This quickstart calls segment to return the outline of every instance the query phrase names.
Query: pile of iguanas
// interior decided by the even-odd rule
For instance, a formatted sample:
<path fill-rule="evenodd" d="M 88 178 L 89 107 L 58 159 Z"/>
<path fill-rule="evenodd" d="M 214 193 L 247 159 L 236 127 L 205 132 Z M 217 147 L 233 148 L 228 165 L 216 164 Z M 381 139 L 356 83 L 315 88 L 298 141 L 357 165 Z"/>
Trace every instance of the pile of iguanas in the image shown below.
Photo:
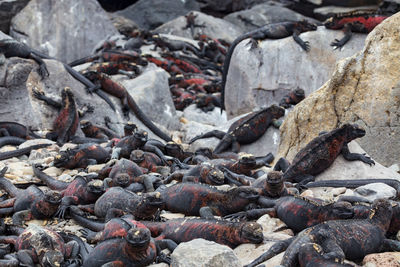
<path fill-rule="evenodd" d="M 60 146 L 66 143 L 77 143 L 75 147 L 62 150 L 49 144 L 42 144 L 0 153 L 0 160 L 26 155 L 35 150 L 53 152 L 54 160 L 44 165 L 32 164 L 33 173 L 37 180 L 28 184 L 15 184 L 7 178 L 7 166 L 0 171 L 0 188 L 6 193 L 0 202 L 0 213 L 12 219 L 0 222 L 0 266 L 120 266 L 146 266 L 155 262 L 172 262 L 164 249 L 172 252 L 179 243 L 202 238 L 234 248 L 243 243 L 263 243 L 263 228 L 254 220 L 265 214 L 279 218 L 297 234 L 293 238 L 278 242 L 247 266 L 255 266 L 285 250 L 282 266 L 350 266 L 344 260 L 361 261 L 366 254 L 400 249 L 400 243 L 392 238 L 400 228 L 398 202 L 380 199 L 371 204 L 362 198 L 349 197 L 330 203 L 299 196 L 303 189 L 316 186 L 346 186 L 352 188 L 378 180 L 360 180 L 314 182 L 315 176 L 326 170 L 340 154 L 348 161 L 361 161 L 369 165 L 376 164 L 369 156 L 349 152 L 348 142 L 366 135 L 365 130 L 354 124 L 345 124 L 329 132 L 322 132 L 296 154 L 291 164 L 283 158 L 279 159 L 270 173 L 259 169 L 272 163 L 274 156 L 270 153 L 262 157 L 239 153 L 241 144 L 252 143 L 262 136 L 271 125 L 279 127 L 277 120 L 285 115 L 285 109 L 300 102 L 305 96 L 301 88 L 290 92 L 279 103 L 249 114 L 234 122 L 227 132 L 213 131 L 193 138 L 190 143 L 202 138 L 214 136 L 222 140 L 214 149 L 199 149 L 193 152 L 184 149 L 156 126 L 141 110 L 126 89 L 108 76 L 120 73 L 135 78 L 150 61 L 172 74 L 169 80 L 176 108 L 181 109 L 192 103 L 207 112 L 217 106 L 223 108 L 224 89 L 231 56 L 238 43 L 249 37 L 253 40 L 276 39 L 291 36 L 307 52 L 311 45 L 298 36 L 303 32 L 316 30 L 316 25 L 303 21 L 267 25 L 238 37 L 231 45 L 204 35 L 196 36 L 199 46 L 142 31 L 123 33 L 134 39 L 129 43 L 131 50 L 122 50 L 109 41 L 94 55 L 64 65 L 71 75 L 89 87 L 88 91 L 96 93 L 115 109 L 108 95 L 120 98 L 123 115 L 128 118 L 130 110 L 154 133 L 164 141 L 149 138 L 149 134 L 131 123 L 126 124 L 123 134 L 81 119 L 86 112 L 94 112 L 89 105 L 84 111 L 80 111 L 70 88 L 61 88 L 61 104 L 42 92 L 33 91 L 33 96 L 56 109 L 58 114 L 53 123 L 53 131 L 44 136 L 37 135 L 21 124 L 14 122 L 0 122 L 0 145 L 19 145 L 29 139 L 44 138 L 53 140 Z M 350 39 L 351 31 L 368 32 L 387 16 L 355 13 L 350 16 L 336 16 L 326 21 L 325 26 L 332 29 L 345 28 L 345 38 L 334 41 L 331 45 L 341 47 Z M 39 74 L 45 80 L 49 73 L 43 60 L 48 57 L 14 40 L 0 40 L 0 51 L 7 57 L 15 56 L 34 59 L 39 65 Z M 51 220 L 57 217 L 61 220 L 71 219 L 83 227 L 82 238 L 70 233 L 57 232 L 48 227 L 33 226 L 25 227 L 25 222 L 33 219 Z M 51 167 L 80 170 L 69 183 L 46 174 L 46 168 Z M 165 52 L 159 57 L 139 54 L 140 44 L 152 44 Z M 199 218 L 164 220 L 160 214 L 162 210 Z M 196 23 L 196 16 L 191 13 L 186 16 L 187 28 L 207 27 Z M 86 62 L 94 62 L 86 69 L 78 73 L 71 67 Z M 398 180 L 385 179 L 380 181 L 400 190 Z M 90 165 L 104 164 L 103 168 L 95 173 L 88 173 Z M 215 71 L 222 72 L 222 81 L 210 74 Z M 78 125 L 86 137 L 77 136 Z M 222 190 L 215 186 L 228 184 L 228 189 Z"/>

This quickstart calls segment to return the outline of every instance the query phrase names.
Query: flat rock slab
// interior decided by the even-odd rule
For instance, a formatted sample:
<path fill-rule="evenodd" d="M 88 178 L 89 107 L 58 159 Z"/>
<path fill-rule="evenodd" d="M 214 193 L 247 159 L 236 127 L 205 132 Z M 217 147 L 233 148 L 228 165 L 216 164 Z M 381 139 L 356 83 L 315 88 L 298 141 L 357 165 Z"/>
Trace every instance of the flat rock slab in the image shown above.
<path fill-rule="evenodd" d="M 366 34 L 355 34 L 342 50 L 334 50 L 329 44 L 335 39 L 341 39 L 343 35 L 342 31 L 329 30 L 319 26 L 317 31 L 304 33 L 299 36 L 304 40 L 310 42 L 310 51 L 306 52 L 290 37 L 277 40 L 265 40 L 260 43 L 259 48 L 250 49 L 249 39 L 242 41 L 236 48 L 232 56 L 225 89 L 225 103 L 228 119 L 250 111 L 257 107 L 266 106 L 277 103 L 291 90 L 298 88 L 304 89 L 306 96 L 318 89 L 328 80 L 334 69 L 337 61 L 354 54 L 362 49 Z"/>

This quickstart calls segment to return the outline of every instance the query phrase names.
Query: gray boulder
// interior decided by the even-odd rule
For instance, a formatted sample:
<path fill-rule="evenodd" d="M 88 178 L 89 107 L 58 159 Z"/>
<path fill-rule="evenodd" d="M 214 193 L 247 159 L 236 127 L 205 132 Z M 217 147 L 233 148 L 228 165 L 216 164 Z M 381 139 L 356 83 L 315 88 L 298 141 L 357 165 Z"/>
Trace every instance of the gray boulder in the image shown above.
<path fill-rule="evenodd" d="M 188 242 L 180 243 L 174 251 L 171 256 L 171 267 L 187 267 L 191 266 L 206 267 L 223 266 L 240 267 L 241 265 L 239 260 L 233 252 L 233 250 L 227 246 L 218 244 L 214 242 L 201 239 L 195 239 Z"/>
<path fill-rule="evenodd" d="M 29 0 L 0 0 L 0 31 L 7 33 L 9 32 L 11 20 L 14 16 L 28 4 Z"/>
<path fill-rule="evenodd" d="M 376 199 L 384 198 L 389 199 L 393 199 L 395 198 L 397 194 L 396 189 L 390 186 L 383 183 L 372 183 L 367 185 L 359 187 L 354 190 L 354 195 L 364 197 L 368 199 L 372 202 Z"/>
<path fill-rule="evenodd" d="M 9 121 L 15 121 L 30 127 L 34 130 L 51 130 L 53 122 L 58 114 L 58 111 L 33 97 L 32 90 L 33 89 L 45 92 L 47 96 L 60 100 L 60 93 L 61 89 L 68 86 L 73 90 L 78 108 L 88 104 L 94 107 L 94 112 L 86 114 L 84 119 L 89 120 L 93 123 L 104 126 L 104 119 L 107 115 L 111 120 L 111 124 L 117 132 L 121 134 L 125 120 L 122 115 L 120 100 L 112 96 L 109 96 L 118 111 L 114 112 L 105 101 L 95 94 L 89 95 L 83 85 L 67 73 L 63 65 L 59 61 L 51 60 L 44 60 L 50 73 L 49 77 L 42 80 L 37 72 L 37 65 L 33 60 L 29 60 L 17 58 L 11 58 L 6 60 L 5 64 L 0 67 L 0 112 L 2 114 L 2 120 Z M 160 139 L 150 132 L 131 112 L 130 121 L 137 124 L 139 128 L 149 131 L 150 137 Z M 157 72 L 157 69 L 149 68 L 148 72 L 145 68 L 143 75 L 156 76 L 153 72 Z M 156 101 L 149 96 L 156 96 L 151 92 L 156 87 L 147 86 L 149 101 Z M 78 130 L 77 135 L 83 135 L 82 131 Z M 147 112 L 147 116 L 151 117 L 151 112 Z M 145 86 L 143 82 L 139 84 L 144 88 Z M 157 121 L 161 124 L 164 125 L 164 121 Z M 169 109 L 172 115 L 173 110 Z M 150 83 L 155 80 L 149 80 Z"/>
<path fill-rule="evenodd" d="M 247 32 L 266 24 L 276 23 L 286 21 L 301 20 L 306 19 L 311 22 L 318 23 L 318 21 L 312 18 L 306 17 L 300 14 L 281 5 L 274 4 L 274 2 L 266 4 L 260 4 L 255 6 L 250 9 L 240 11 L 232 13 L 224 17 L 224 19 L 238 26 L 245 32 Z"/>
<path fill-rule="evenodd" d="M 176 130 L 180 127 L 175 108 L 170 92 L 168 82 L 168 73 L 162 69 L 157 67 L 153 64 L 149 64 L 141 75 L 134 79 L 129 79 L 124 76 L 118 75 L 118 80 L 128 91 L 142 110 L 153 122 L 157 122 L 168 129 Z"/>
<path fill-rule="evenodd" d="M 267 129 L 266 133 L 253 143 L 245 145 L 241 145 L 240 152 L 243 152 L 252 154 L 255 156 L 264 156 L 270 152 L 275 155 L 277 151 L 279 145 L 280 139 L 280 135 L 279 130 L 272 126 Z M 244 116 L 248 115 L 248 113 L 245 114 L 241 115 L 224 122 L 221 121 L 221 124 L 217 126 L 212 126 L 208 124 L 191 121 L 183 126 L 182 129 L 185 133 L 186 139 L 185 141 L 187 142 L 196 136 L 213 130 L 220 130 L 226 132 L 232 123 Z M 190 151 L 194 151 L 199 148 L 206 147 L 214 149 L 220 140 L 214 137 L 196 140 L 189 146 Z M 223 119 L 225 114 L 224 113 L 222 117 Z"/>
<path fill-rule="evenodd" d="M 342 31 L 328 30 L 319 26 L 317 31 L 300 34 L 302 39 L 310 42 L 310 51 L 306 52 L 290 37 L 277 40 L 264 40 L 257 49 L 251 49 L 246 39 L 236 47 L 232 57 L 225 89 L 225 103 L 228 119 L 250 111 L 257 107 L 270 105 L 274 103 L 279 103 L 280 99 L 291 90 L 298 88 L 304 89 L 306 96 L 315 91 L 328 80 L 338 60 L 350 56 L 362 49 L 366 34 L 353 34 L 352 38 L 346 45 L 343 50 L 333 50 L 329 43 L 335 39 L 343 37 Z"/>
<path fill-rule="evenodd" d="M 171 0 L 167 1 L 161 0 L 139 0 L 138 2 L 130 6 L 123 10 L 116 12 L 117 15 L 123 16 L 133 21 L 142 29 L 147 29 L 145 30 L 153 29 L 179 16 L 181 16 L 193 10 L 201 10 L 197 2 L 193 0 L 186 1 L 176 0 Z"/>
<path fill-rule="evenodd" d="M 10 35 L 18 40 L 27 44 L 33 48 L 41 51 L 64 62 L 68 62 L 89 55 L 94 46 L 101 40 L 105 39 L 109 35 L 117 34 L 117 31 L 104 11 L 96 0 L 79 0 L 71 2 L 67 1 L 51 0 L 47 1 L 33 0 L 13 18 L 11 24 Z"/>
<path fill-rule="evenodd" d="M 231 42 L 237 37 L 244 32 L 237 26 L 225 20 L 221 19 L 199 12 L 192 12 L 197 16 L 195 20 L 196 24 L 203 25 L 206 27 L 194 27 L 194 35 L 201 34 L 206 34 L 212 38 L 221 39 Z M 181 16 L 177 18 L 166 23 L 155 29 L 156 32 L 161 33 L 170 34 L 193 39 L 190 28 L 184 29 L 186 25 L 186 20 L 185 16 Z"/>

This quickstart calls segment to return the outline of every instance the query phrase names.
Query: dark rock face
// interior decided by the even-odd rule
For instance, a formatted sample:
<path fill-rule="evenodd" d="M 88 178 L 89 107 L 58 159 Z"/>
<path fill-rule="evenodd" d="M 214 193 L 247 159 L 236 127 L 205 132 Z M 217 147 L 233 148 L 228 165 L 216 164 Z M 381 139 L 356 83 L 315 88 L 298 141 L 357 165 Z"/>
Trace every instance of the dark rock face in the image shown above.
<path fill-rule="evenodd" d="M 8 34 L 9 32 L 11 20 L 14 15 L 15 15 L 26 6 L 29 1 L 30 0 L 1 0 L 0 3 L 0 31 L 1 31 Z"/>
<path fill-rule="evenodd" d="M 31 47 L 45 53 L 62 61 L 67 62 L 89 55 L 94 46 L 100 41 L 111 35 L 116 34 L 117 31 L 105 12 L 97 1 L 93 0 L 84 1 L 80 0 L 73 2 L 52 0 L 47 1 L 31 0 L 27 6 L 12 19 L 10 33 L 12 37 L 27 44 Z"/>
<path fill-rule="evenodd" d="M 190 11 L 194 10 L 199 11 L 200 8 L 197 2 L 193 0 L 186 1 L 174 0 L 164 1 L 166 0 L 139 0 L 137 3 L 121 11 L 118 11 L 117 14 L 125 17 L 137 23 L 140 28 L 145 29 L 153 29 L 177 17 L 184 15 Z"/>

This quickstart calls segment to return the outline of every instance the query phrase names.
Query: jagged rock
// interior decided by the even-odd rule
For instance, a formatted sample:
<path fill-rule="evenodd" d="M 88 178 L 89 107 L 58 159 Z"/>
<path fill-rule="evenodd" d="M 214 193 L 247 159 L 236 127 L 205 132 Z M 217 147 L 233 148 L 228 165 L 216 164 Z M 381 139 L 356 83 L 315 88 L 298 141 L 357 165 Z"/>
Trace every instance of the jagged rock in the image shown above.
<path fill-rule="evenodd" d="M 304 89 L 306 96 L 320 87 L 329 79 L 337 60 L 350 56 L 362 49 L 365 34 L 355 34 L 343 50 L 333 50 L 329 43 L 335 39 L 343 37 L 342 31 L 328 30 L 319 26 L 317 31 L 304 33 L 300 35 L 303 40 L 310 42 L 310 51 L 306 52 L 290 37 L 277 40 L 263 40 L 257 49 L 250 49 L 249 40 L 245 40 L 236 47 L 232 57 L 225 89 L 225 104 L 228 118 L 251 111 L 256 107 L 267 106 L 277 102 L 291 90 L 298 88 Z"/>
<path fill-rule="evenodd" d="M 128 91 L 145 114 L 154 122 L 159 124 L 168 129 L 176 130 L 180 127 L 179 122 L 176 116 L 176 112 L 170 92 L 168 82 L 168 73 L 162 69 L 157 67 L 153 64 L 150 64 L 141 75 L 134 79 L 129 79 L 124 76 L 118 75 L 118 80 Z M 134 113 L 129 116 L 134 116 Z"/>
<path fill-rule="evenodd" d="M 101 40 L 110 35 L 116 34 L 117 31 L 104 11 L 96 0 L 79 0 L 74 2 L 53 0 L 45 1 L 33 0 L 13 18 L 11 24 L 10 35 L 18 40 L 26 43 L 30 46 L 62 61 L 67 62 L 89 55 L 94 46 Z"/>
<path fill-rule="evenodd" d="M 372 202 L 376 199 L 384 198 L 389 199 L 394 199 L 396 196 L 396 189 L 390 186 L 383 183 L 372 183 L 367 185 L 358 187 L 354 191 L 354 195 L 364 197 L 368 199 Z"/>
<path fill-rule="evenodd" d="M 183 29 L 186 27 L 186 18 L 182 16 L 168 22 L 155 29 L 156 32 L 170 34 L 184 37 L 188 38 L 192 38 L 198 34 L 206 34 L 212 38 L 221 39 L 231 42 L 238 36 L 243 33 L 241 29 L 237 26 L 225 20 L 221 19 L 199 12 L 192 12 L 197 16 L 195 20 L 196 24 L 205 25 L 205 27 L 194 27 L 194 36 L 192 36 L 190 28 Z"/>
<path fill-rule="evenodd" d="M 361 6 L 347 7 L 327 6 L 321 7 L 314 9 L 314 13 L 316 18 L 323 20 L 335 14 L 345 13 L 350 12 L 362 10 L 376 10 L 378 9 L 378 5 L 369 5 L 365 6 Z"/>
<path fill-rule="evenodd" d="M 400 41 L 398 37 L 398 26 L 400 22 L 400 14 L 395 14 L 380 24 L 368 35 L 363 50 L 353 56 L 338 63 L 331 79 L 318 90 L 297 105 L 289 114 L 280 128 L 281 132 L 281 139 L 278 156 L 283 156 L 291 160 L 297 152 L 322 131 L 329 131 L 347 122 L 356 123 L 366 129 L 366 136 L 356 140 L 374 160 L 386 166 L 398 163 L 400 151 L 397 145 L 400 132 L 399 124 L 399 108 L 398 99 L 400 95 L 400 86 L 398 77 L 400 76 Z"/>
<path fill-rule="evenodd" d="M 273 2 L 270 4 L 260 4 L 255 6 L 250 9 L 240 11 L 232 13 L 224 17 L 224 19 L 238 26 L 245 32 L 250 31 L 266 24 L 288 21 L 307 19 L 307 20 L 312 22 L 317 23 L 317 20 L 302 15 L 279 4 Z"/>
<path fill-rule="evenodd" d="M 342 155 L 339 155 L 332 165 L 326 170 L 320 174 L 316 176 L 316 181 L 323 180 L 329 180 L 336 179 L 334 180 L 355 179 L 364 179 L 373 178 L 382 179 L 387 178 L 400 179 L 400 174 L 390 169 L 383 166 L 378 162 L 375 162 L 375 165 L 370 166 L 360 161 L 348 161 L 344 159 Z M 356 153 L 365 153 L 365 151 L 360 147 L 356 141 L 349 142 L 349 148 L 351 152 Z M 373 156 L 372 159 L 377 160 Z"/>
<path fill-rule="evenodd" d="M 104 117 L 107 116 L 111 119 L 111 124 L 117 132 L 121 134 L 125 120 L 122 115 L 120 100 L 112 96 L 109 96 L 118 111 L 114 112 L 105 101 L 95 94 L 88 94 L 84 86 L 67 73 L 63 66 L 59 61 L 51 60 L 45 60 L 50 76 L 42 80 L 37 72 L 37 65 L 33 60 L 29 60 L 17 58 L 6 59 L 6 63 L 0 67 L 0 113 L 3 114 L 2 120 L 15 121 L 23 124 L 29 127 L 33 130 L 48 130 L 52 129 L 52 124 L 59 112 L 52 107 L 49 107 L 41 101 L 32 97 L 32 88 L 45 92 L 47 96 L 60 99 L 60 93 L 61 89 L 68 86 L 73 90 L 78 108 L 88 104 L 94 107 L 94 112 L 85 114 L 84 119 L 92 121 L 92 123 L 104 126 Z M 130 116 L 130 121 L 137 124 L 139 128 L 149 131 L 150 137 L 160 139 L 152 133 L 131 113 Z M 150 67 L 145 69 L 142 75 L 149 77 L 154 77 L 148 82 L 154 82 L 156 76 L 153 72 L 158 70 Z M 140 84 L 149 91 L 147 93 L 150 102 L 150 96 L 155 96 L 151 92 L 154 88 Z M 83 135 L 79 128 L 76 135 Z M 169 111 L 172 115 L 173 104 Z M 147 111 L 147 115 L 151 117 L 151 113 Z M 164 121 L 160 121 L 160 124 L 164 125 Z M 160 86 L 156 82 L 155 85 Z"/>
<path fill-rule="evenodd" d="M 218 244 L 217 243 L 199 238 L 186 242 L 180 243 L 171 255 L 171 267 L 201 266 L 204 267 L 221 266 L 225 266 L 240 267 L 241 265 L 239 260 L 233 252 L 233 250 L 227 246 Z"/>
<path fill-rule="evenodd" d="M 263 235 L 272 233 L 279 228 L 280 228 L 283 226 L 285 226 L 285 223 L 278 218 L 271 218 L 268 214 L 264 214 L 266 215 L 261 216 L 256 222 L 262 226 L 263 231 Z"/>
<path fill-rule="evenodd" d="M 1 0 L 0 3 L 0 31 L 7 33 L 9 32 L 11 20 L 18 12 L 26 6 L 29 1 L 30 0 Z M 0 39 L 2 39 L 1 36 Z"/>
<path fill-rule="evenodd" d="M 123 16 L 135 22 L 142 29 L 148 30 L 153 29 L 179 16 L 183 15 L 192 10 L 200 10 L 199 5 L 196 1 L 192 0 L 187 1 L 173 0 L 168 1 L 160 0 L 139 0 L 138 2 L 130 6 L 123 10 L 114 13 Z"/>
<path fill-rule="evenodd" d="M 366 255 L 362 262 L 363 266 L 374 267 L 399 267 L 400 265 L 400 252 L 387 252 L 383 253 L 377 253 Z"/>

